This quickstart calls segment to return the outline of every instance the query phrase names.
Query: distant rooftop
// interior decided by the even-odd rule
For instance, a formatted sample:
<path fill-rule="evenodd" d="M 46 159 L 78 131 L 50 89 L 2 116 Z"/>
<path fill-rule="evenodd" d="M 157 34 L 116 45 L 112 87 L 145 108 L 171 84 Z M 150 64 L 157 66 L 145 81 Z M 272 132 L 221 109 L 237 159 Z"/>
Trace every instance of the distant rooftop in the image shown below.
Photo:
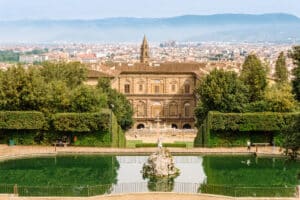
<path fill-rule="evenodd" d="M 196 73 L 196 74 L 204 69 L 206 65 L 205 63 L 173 63 L 169 62 L 171 63 L 150 63 L 146 64 L 142 63 L 129 64 L 127 63 L 116 64 L 115 66 L 116 70 L 120 71 L 122 73 Z"/>

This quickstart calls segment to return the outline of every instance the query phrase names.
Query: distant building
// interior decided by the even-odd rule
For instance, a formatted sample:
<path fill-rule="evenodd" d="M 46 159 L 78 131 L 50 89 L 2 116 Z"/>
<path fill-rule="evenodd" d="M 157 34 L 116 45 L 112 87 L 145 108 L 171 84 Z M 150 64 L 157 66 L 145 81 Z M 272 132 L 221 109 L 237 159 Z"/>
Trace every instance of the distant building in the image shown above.
<path fill-rule="evenodd" d="M 149 47 L 148 42 L 146 38 L 146 36 L 144 36 L 143 41 L 141 47 L 140 58 L 140 62 L 143 63 L 149 63 Z"/>
<path fill-rule="evenodd" d="M 48 56 L 44 55 L 20 55 L 19 62 L 24 63 L 28 63 L 43 62 L 48 60 Z"/>
<path fill-rule="evenodd" d="M 125 95 L 132 105 L 133 106 L 135 123 L 133 128 L 151 128 L 157 126 L 157 119 L 159 122 L 160 126 L 168 128 L 189 129 L 194 128 L 195 124 L 194 110 L 196 105 L 196 99 L 194 92 L 200 73 L 200 69 L 206 65 L 199 64 L 177 63 L 164 63 L 157 66 L 150 66 L 149 64 L 137 63 L 132 66 L 124 65 L 115 67 L 119 72 L 112 81 L 112 87 Z"/>
<path fill-rule="evenodd" d="M 196 104 L 196 98 L 194 92 L 199 76 L 203 75 L 205 64 L 197 63 L 167 63 L 155 64 L 149 63 L 149 49 L 146 37 L 144 37 L 141 47 L 141 52 L 140 63 L 131 64 L 125 63 L 119 63 L 114 66 L 114 74 L 107 75 L 112 81 L 112 87 L 118 91 L 124 94 L 131 103 L 134 111 L 134 117 L 135 123 L 133 128 L 149 128 L 156 127 L 159 121 L 160 126 L 168 128 L 190 129 L 195 127 L 195 120 L 194 111 Z M 90 71 L 87 84 L 96 85 L 98 77 L 104 76 L 103 71 L 101 72 Z"/>

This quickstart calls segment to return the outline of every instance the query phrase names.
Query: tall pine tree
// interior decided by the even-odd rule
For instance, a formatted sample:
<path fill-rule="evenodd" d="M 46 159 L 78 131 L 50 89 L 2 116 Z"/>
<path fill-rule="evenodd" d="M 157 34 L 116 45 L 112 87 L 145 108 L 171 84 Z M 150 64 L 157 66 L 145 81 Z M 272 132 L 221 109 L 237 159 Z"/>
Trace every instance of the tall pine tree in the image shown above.
<path fill-rule="evenodd" d="M 275 77 L 276 81 L 278 84 L 282 84 L 288 82 L 288 71 L 286 65 L 286 58 L 283 52 L 281 52 L 277 59 L 275 67 Z"/>
<path fill-rule="evenodd" d="M 241 73 L 241 79 L 248 88 L 249 90 L 249 98 L 250 102 L 254 102 L 263 99 L 264 93 L 264 91 L 267 85 L 267 81 L 266 78 L 267 74 L 266 69 L 265 67 L 257 56 L 253 54 L 247 56 L 243 64 L 243 65 Z"/>
<path fill-rule="evenodd" d="M 294 46 L 292 51 L 290 53 L 290 57 L 293 58 L 294 62 L 294 63 L 296 66 L 293 70 L 293 74 L 294 78 L 292 80 L 293 92 L 296 96 L 296 98 L 299 102 L 300 100 L 300 46 Z"/>

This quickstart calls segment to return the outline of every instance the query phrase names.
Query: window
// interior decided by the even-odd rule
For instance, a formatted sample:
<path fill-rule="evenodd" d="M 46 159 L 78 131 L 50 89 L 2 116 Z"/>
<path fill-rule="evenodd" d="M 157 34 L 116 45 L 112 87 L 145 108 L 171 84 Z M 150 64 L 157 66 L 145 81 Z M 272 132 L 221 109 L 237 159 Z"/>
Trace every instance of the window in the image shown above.
<path fill-rule="evenodd" d="M 139 104 L 137 106 L 137 116 L 141 117 L 145 116 L 146 112 L 146 107 L 145 103 L 141 102 L 139 102 Z"/>
<path fill-rule="evenodd" d="M 151 109 L 152 111 L 152 117 L 154 117 L 154 118 L 163 116 L 163 108 L 160 102 L 154 102 Z"/>
<path fill-rule="evenodd" d="M 189 117 L 190 115 L 190 104 L 188 103 L 187 102 L 184 106 L 184 115 L 185 117 Z"/>
<path fill-rule="evenodd" d="M 183 127 L 183 129 L 191 129 L 191 125 L 189 124 L 184 124 Z"/>
<path fill-rule="evenodd" d="M 176 103 L 174 102 L 175 103 L 171 103 L 169 109 L 169 115 L 172 116 L 177 116 L 178 107 Z"/>
<path fill-rule="evenodd" d="M 130 85 L 129 84 L 125 84 L 124 87 L 124 92 L 126 93 L 130 93 Z"/>
<path fill-rule="evenodd" d="M 138 124 L 137 127 L 137 129 L 144 129 L 145 128 L 144 124 Z"/>
<path fill-rule="evenodd" d="M 185 84 L 184 88 L 185 94 L 189 94 L 190 92 L 190 85 L 189 84 Z"/>
<path fill-rule="evenodd" d="M 178 128 L 176 124 L 172 124 L 171 126 L 173 129 L 177 129 Z"/>
<path fill-rule="evenodd" d="M 160 89 L 158 85 L 155 85 L 154 88 L 155 93 L 158 94 L 159 93 L 159 89 Z"/>
<path fill-rule="evenodd" d="M 140 92 L 143 91 L 143 85 L 141 83 L 139 86 L 139 90 Z"/>
<path fill-rule="evenodd" d="M 174 84 L 173 83 L 171 88 L 173 93 L 174 92 L 176 91 L 176 85 Z"/>

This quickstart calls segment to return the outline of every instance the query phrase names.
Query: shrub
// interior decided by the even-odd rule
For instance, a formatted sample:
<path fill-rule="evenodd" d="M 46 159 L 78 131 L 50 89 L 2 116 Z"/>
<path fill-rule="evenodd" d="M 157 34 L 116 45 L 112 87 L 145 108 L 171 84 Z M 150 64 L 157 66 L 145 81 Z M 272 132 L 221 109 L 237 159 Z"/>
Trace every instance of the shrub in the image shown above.
<path fill-rule="evenodd" d="M 261 112 L 259 113 L 231 113 L 209 112 L 206 119 L 202 122 L 204 122 L 200 127 L 197 136 L 194 141 L 194 146 L 228 145 L 239 145 L 239 143 L 244 144 L 246 139 L 251 139 L 251 141 L 260 142 L 271 142 L 271 134 L 275 134 L 274 141 L 275 139 L 275 144 L 282 144 L 282 137 L 278 135 L 286 125 L 292 121 L 297 121 L 300 117 L 300 113 L 295 112 L 293 113 Z"/>
<path fill-rule="evenodd" d="M 32 111 L 1 111 L 0 114 L 0 129 L 13 130 L 22 130 L 20 129 L 27 130 L 35 130 L 42 129 L 45 125 L 46 121 L 43 114 L 44 113 Z"/>

